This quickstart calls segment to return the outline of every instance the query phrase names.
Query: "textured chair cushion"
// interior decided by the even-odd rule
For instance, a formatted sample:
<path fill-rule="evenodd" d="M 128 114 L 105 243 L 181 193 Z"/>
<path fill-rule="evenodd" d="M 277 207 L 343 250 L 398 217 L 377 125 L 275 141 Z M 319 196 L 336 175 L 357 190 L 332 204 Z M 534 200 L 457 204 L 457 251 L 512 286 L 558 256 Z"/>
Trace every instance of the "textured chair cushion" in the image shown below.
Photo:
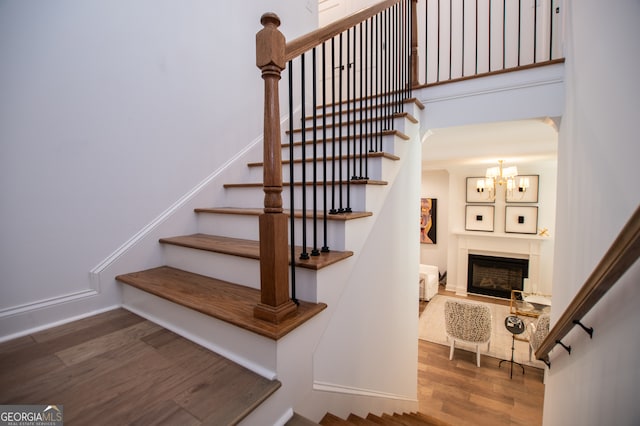
<path fill-rule="evenodd" d="M 450 337 L 468 342 L 477 343 L 489 342 L 491 335 L 491 311 L 488 306 L 480 304 L 467 302 L 449 300 L 445 302 L 445 324 L 446 332 Z"/>

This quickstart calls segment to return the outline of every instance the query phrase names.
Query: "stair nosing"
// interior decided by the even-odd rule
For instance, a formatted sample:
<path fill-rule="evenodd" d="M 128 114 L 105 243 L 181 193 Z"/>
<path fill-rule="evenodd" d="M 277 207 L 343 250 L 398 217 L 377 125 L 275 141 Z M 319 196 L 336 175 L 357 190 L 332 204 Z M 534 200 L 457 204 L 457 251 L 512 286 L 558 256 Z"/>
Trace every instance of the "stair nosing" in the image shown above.
<path fill-rule="evenodd" d="M 388 185 L 387 181 L 378 180 L 370 179 L 360 179 L 356 180 L 350 180 L 348 181 L 350 185 Z M 261 182 L 249 182 L 247 183 L 231 183 L 223 184 L 223 188 L 230 188 L 253 187 L 262 187 L 265 185 Z M 327 181 L 327 185 L 347 185 L 347 179 L 342 181 L 337 181 L 334 183 Z M 290 186 L 290 182 L 282 182 L 283 189 L 285 187 Z M 294 182 L 294 186 L 301 186 L 303 182 Z M 312 182 L 307 182 L 306 185 L 308 186 L 312 186 L 315 184 Z M 321 186 L 321 184 L 316 183 L 317 186 Z"/>
<path fill-rule="evenodd" d="M 340 157 L 333 156 L 329 157 L 323 157 L 300 159 L 294 159 L 294 164 L 299 164 L 303 162 L 310 163 L 326 161 L 350 161 L 353 157 L 349 157 L 344 155 Z M 383 158 L 393 160 L 395 161 L 400 160 L 400 157 L 389 153 L 383 152 L 375 152 L 373 153 L 367 153 L 367 157 L 372 158 Z M 264 162 L 251 162 L 246 164 L 249 167 L 263 167 Z M 281 162 L 283 164 L 290 164 L 290 160 L 286 159 L 282 159 Z M 311 142 L 306 142 L 313 144 L 312 140 Z"/>
<path fill-rule="evenodd" d="M 197 208 L 193 210 L 197 213 L 227 214 L 234 215 L 258 216 L 264 213 L 264 208 L 250 208 L 228 207 L 212 207 L 210 208 Z M 348 221 L 373 216 L 373 212 L 353 212 L 347 213 L 327 214 L 326 216 L 327 220 L 338 221 Z M 294 210 L 294 218 L 303 218 L 302 210 Z M 323 219 L 325 216 L 323 211 L 319 211 L 317 214 L 318 219 Z M 313 214 L 307 211 L 306 218 L 312 220 Z M 282 210 L 285 215 L 290 216 L 290 210 Z"/>

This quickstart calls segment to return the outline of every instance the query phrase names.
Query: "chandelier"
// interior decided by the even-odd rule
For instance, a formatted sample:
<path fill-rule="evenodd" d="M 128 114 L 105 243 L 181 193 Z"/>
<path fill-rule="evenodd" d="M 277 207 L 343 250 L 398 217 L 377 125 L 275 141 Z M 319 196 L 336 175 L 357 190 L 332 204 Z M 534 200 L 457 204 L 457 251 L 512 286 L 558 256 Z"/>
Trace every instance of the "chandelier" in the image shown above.
<path fill-rule="evenodd" d="M 503 160 L 498 160 L 499 165 L 494 167 L 487 168 L 484 179 L 478 179 L 476 185 L 477 192 L 482 193 L 487 192 L 490 199 L 494 199 L 498 187 L 504 186 L 507 192 L 511 195 L 517 187 L 518 192 L 523 193 L 530 187 L 529 177 L 521 177 L 516 185 L 516 179 L 518 175 L 517 166 L 503 167 Z"/>

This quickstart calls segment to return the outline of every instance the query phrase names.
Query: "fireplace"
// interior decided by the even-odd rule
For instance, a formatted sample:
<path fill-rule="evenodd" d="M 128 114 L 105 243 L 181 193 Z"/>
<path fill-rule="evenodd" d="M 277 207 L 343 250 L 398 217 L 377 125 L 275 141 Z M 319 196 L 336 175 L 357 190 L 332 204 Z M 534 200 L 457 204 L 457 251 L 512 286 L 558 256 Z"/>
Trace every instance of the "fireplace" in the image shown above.
<path fill-rule="evenodd" d="M 470 293 L 480 294 L 509 299 L 511 296 L 511 290 L 523 290 L 524 278 L 528 278 L 529 260 L 516 258 L 487 256 L 483 255 L 468 254 L 468 270 L 467 291 Z"/>

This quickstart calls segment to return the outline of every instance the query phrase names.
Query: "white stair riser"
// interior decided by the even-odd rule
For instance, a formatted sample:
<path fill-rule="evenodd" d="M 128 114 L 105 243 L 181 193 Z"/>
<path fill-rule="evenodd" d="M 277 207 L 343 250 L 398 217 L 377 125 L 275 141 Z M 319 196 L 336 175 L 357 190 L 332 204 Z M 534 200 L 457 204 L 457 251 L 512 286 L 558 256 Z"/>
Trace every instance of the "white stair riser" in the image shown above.
<path fill-rule="evenodd" d="M 171 302 L 127 285 L 123 285 L 123 307 L 229 359 L 262 376 L 271 379 L 276 378 L 276 342 L 252 332 Z"/>
<path fill-rule="evenodd" d="M 325 145 L 320 138 L 316 144 L 316 154 L 317 158 L 322 158 L 326 145 L 327 156 L 347 156 L 347 143 L 349 146 L 349 152 L 353 155 L 354 149 L 353 140 L 347 141 L 336 141 L 335 144 L 328 138 Z M 394 154 L 396 140 L 403 140 L 395 135 L 383 135 L 380 139 L 376 139 L 373 143 L 373 150 L 377 149 L 383 152 Z M 313 143 L 311 139 L 305 143 L 305 154 L 307 158 L 313 158 Z M 302 144 L 294 144 L 294 159 L 298 159 L 302 158 Z M 289 160 L 289 145 L 282 146 L 282 160 Z M 358 155 L 362 152 L 359 138 L 357 139 L 355 148 Z M 372 145 L 367 145 L 367 141 L 363 140 L 362 148 L 372 148 Z"/>
<path fill-rule="evenodd" d="M 383 168 L 385 163 L 395 161 L 387 158 L 375 157 L 367 160 L 356 158 L 355 170 L 354 168 L 353 159 L 349 160 L 335 161 L 327 161 L 326 166 L 326 172 L 327 180 L 334 179 L 332 175 L 335 169 L 335 179 L 338 179 L 340 175 L 340 167 L 342 167 L 342 175 L 344 179 L 355 175 L 359 177 L 367 177 L 374 180 L 384 180 L 384 175 Z M 304 167 L 307 182 L 313 181 L 315 171 L 316 182 L 322 182 L 325 175 L 325 165 L 322 161 L 312 162 L 309 161 L 304 163 Z M 263 177 L 263 168 L 260 166 L 252 166 L 250 170 L 249 180 L 253 182 L 261 182 Z M 296 162 L 294 165 L 294 181 L 298 182 L 302 182 L 302 177 L 303 163 Z M 290 181 L 290 169 L 289 164 L 284 164 L 282 169 L 283 181 Z"/>
<path fill-rule="evenodd" d="M 342 122 L 339 121 L 339 116 L 327 116 L 326 127 L 320 116 L 316 122 L 316 133 L 320 139 L 323 129 L 325 129 L 328 135 L 334 134 L 338 135 L 341 129 L 343 137 L 348 133 L 352 135 L 357 134 L 376 133 L 385 130 L 393 129 L 401 131 L 404 129 L 404 117 L 399 117 L 388 119 L 388 115 L 382 114 L 380 120 L 367 116 L 366 121 L 360 122 L 360 113 L 356 111 L 356 116 L 355 121 L 353 111 L 351 112 L 349 120 L 345 109 L 342 115 Z M 306 135 L 307 140 L 313 139 L 313 129 L 314 127 L 312 119 L 307 119 L 305 123 Z M 294 130 L 294 140 L 298 141 L 301 140 L 300 124 Z M 379 117 L 374 113 L 374 118 Z M 288 128 L 284 129 L 288 132 Z"/>
<path fill-rule="evenodd" d="M 264 208 L 264 193 L 262 187 L 246 187 L 244 188 L 227 188 L 225 191 L 225 205 L 243 208 Z M 367 211 L 366 206 L 366 194 L 367 188 L 373 189 L 379 185 L 352 184 L 351 189 L 350 204 L 352 211 Z M 340 189 L 336 184 L 335 197 L 332 198 L 332 189 L 330 185 L 327 189 L 327 205 L 329 209 L 334 208 L 347 207 L 346 181 L 342 189 L 342 204 L 339 199 Z M 296 187 L 295 192 L 294 209 L 302 209 L 302 204 L 301 187 Z M 324 208 L 322 187 L 320 184 L 317 188 L 317 205 L 319 209 Z M 282 194 L 283 204 L 288 210 L 289 202 L 289 186 L 284 186 Z M 306 190 L 307 198 L 307 209 L 311 209 L 312 203 L 313 188 L 307 186 Z"/>
<path fill-rule="evenodd" d="M 257 289 L 260 289 L 260 268 L 258 260 L 190 248 L 168 244 L 163 244 L 164 256 L 166 265 L 194 273 L 207 276 Z"/>
<path fill-rule="evenodd" d="M 200 214 L 198 220 L 198 231 L 206 234 L 254 240 L 259 240 L 259 217 L 252 215 L 218 214 Z M 345 221 L 327 220 L 327 243 L 330 248 L 336 250 L 345 250 L 344 243 Z M 302 245 L 302 219 L 296 218 L 294 222 L 295 226 L 294 234 L 296 238 L 295 245 Z M 317 233 L 318 245 L 321 249 L 324 244 L 323 223 L 322 218 L 318 218 L 317 225 Z M 313 219 L 306 219 L 307 242 L 307 246 L 313 245 Z"/>

